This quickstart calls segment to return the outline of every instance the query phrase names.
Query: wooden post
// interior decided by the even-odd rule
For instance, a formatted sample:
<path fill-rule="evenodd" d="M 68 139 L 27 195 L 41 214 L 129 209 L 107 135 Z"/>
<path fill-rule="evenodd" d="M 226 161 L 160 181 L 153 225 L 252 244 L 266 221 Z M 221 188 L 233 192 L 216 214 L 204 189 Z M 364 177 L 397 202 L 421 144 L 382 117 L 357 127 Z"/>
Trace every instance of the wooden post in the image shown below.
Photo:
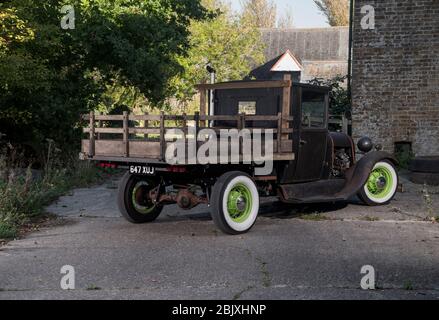
<path fill-rule="evenodd" d="M 98 120 L 98 124 L 97 126 L 98 128 L 102 128 L 102 121 L 100 120 Z M 101 139 L 101 135 L 99 131 L 97 134 L 97 139 L 99 140 Z M 98 112 L 97 115 L 101 115 L 101 112 Z"/>
<path fill-rule="evenodd" d="M 144 122 L 144 129 L 148 129 L 149 123 L 149 121 L 145 119 Z M 147 140 L 148 140 L 148 135 L 146 132 L 144 135 L 144 139 Z M 147 112 L 146 111 L 145 116 L 147 116 L 150 114 Z"/>
<path fill-rule="evenodd" d="M 129 157 L 129 115 L 127 111 L 124 111 L 123 114 L 123 139 L 124 151 L 124 155 L 125 157 Z"/>
<path fill-rule="evenodd" d="M 238 129 L 241 130 L 245 128 L 245 114 L 239 114 L 238 117 Z"/>
<path fill-rule="evenodd" d="M 200 111 L 199 115 L 203 117 L 207 115 L 207 107 L 206 102 L 207 104 L 207 99 L 206 90 L 204 89 L 200 89 Z M 200 124 L 201 127 L 206 127 L 206 121 L 202 120 Z"/>
<path fill-rule="evenodd" d="M 94 157 L 95 153 L 95 115 L 93 111 L 90 112 L 89 127 L 89 157 Z"/>
<path fill-rule="evenodd" d="M 283 124 L 282 113 L 278 113 L 278 124 L 277 141 L 277 153 L 282 153 L 282 128 Z"/>
<path fill-rule="evenodd" d="M 240 131 L 244 129 L 245 129 L 245 114 L 243 113 L 241 114 L 239 114 L 237 119 L 238 129 Z M 239 140 L 239 155 L 241 160 L 241 155 L 243 160 L 243 146 L 244 140 L 242 136 L 242 140 L 240 137 Z"/>
<path fill-rule="evenodd" d="M 200 114 L 199 112 L 195 112 L 194 120 L 195 122 L 194 135 L 195 151 L 194 149 L 195 155 L 195 159 L 186 159 L 189 164 L 189 160 L 191 160 L 195 161 L 194 165 L 195 164 L 199 161 L 197 160 L 198 148 L 198 139 L 197 141 L 199 129 L 200 123 Z"/>
<path fill-rule="evenodd" d="M 342 117 L 342 128 L 343 134 L 344 132 L 347 136 L 349 133 L 349 122 L 346 116 L 344 114 Z"/>
<path fill-rule="evenodd" d="M 183 113 L 183 138 L 186 144 L 186 139 L 188 130 L 187 125 L 187 117 L 186 113 Z"/>
<path fill-rule="evenodd" d="M 289 123 L 287 120 L 291 113 L 291 90 L 292 86 L 283 87 L 282 111 L 282 117 L 284 118 L 282 122 L 282 128 L 288 129 L 289 127 Z M 292 79 L 290 74 L 285 74 L 284 76 L 284 80 L 286 81 L 290 81 L 291 83 L 291 79 Z M 284 133 L 281 138 L 284 140 L 288 140 L 288 133 Z"/>
<path fill-rule="evenodd" d="M 160 157 L 163 162 L 165 159 L 165 152 L 166 147 L 165 134 L 165 118 L 164 111 L 161 111 L 160 114 Z"/>

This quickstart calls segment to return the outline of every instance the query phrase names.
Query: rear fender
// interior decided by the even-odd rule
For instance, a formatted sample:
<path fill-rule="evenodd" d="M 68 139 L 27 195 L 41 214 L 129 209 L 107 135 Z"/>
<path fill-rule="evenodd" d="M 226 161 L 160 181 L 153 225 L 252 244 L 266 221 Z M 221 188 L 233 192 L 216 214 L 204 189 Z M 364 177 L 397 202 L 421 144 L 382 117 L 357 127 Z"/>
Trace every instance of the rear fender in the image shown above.
<path fill-rule="evenodd" d="M 386 152 L 382 151 L 378 151 L 374 152 L 371 152 L 362 157 L 357 163 L 346 172 L 346 182 L 345 186 L 338 194 L 339 196 L 350 197 L 358 193 L 365 184 L 369 177 L 371 172 L 376 164 L 381 161 L 386 160 L 391 161 L 394 165 L 398 165 L 398 161 L 390 154 Z"/>

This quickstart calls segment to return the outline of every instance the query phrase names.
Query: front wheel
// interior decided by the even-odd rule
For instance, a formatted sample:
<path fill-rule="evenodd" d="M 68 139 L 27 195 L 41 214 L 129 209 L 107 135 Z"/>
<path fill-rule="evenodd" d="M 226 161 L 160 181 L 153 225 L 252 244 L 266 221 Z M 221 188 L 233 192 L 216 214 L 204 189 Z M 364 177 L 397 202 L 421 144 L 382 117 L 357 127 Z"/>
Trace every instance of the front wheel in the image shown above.
<path fill-rule="evenodd" d="M 363 202 L 370 206 L 375 206 L 387 204 L 393 199 L 397 191 L 398 183 L 398 177 L 397 172 L 395 166 L 390 162 L 386 160 L 377 163 L 374 167 L 366 183 L 359 193 L 359 196 Z"/>
<path fill-rule="evenodd" d="M 225 233 L 235 235 L 248 232 L 253 226 L 257 217 L 259 209 L 259 196 L 257 188 L 252 179 L 246 174 L 242 172 L 230 172 L 221 176 L 215 184 L 212 191 L 211 204 L 211 212 L 213 221 L 218 228 Z"/>
<path fill-rule="evenodd" d="M 118 193 L 118 206 L 122 216 L 132 223 L 145 223 L 154 221 L 160 214 L 162 210 L 162 205 L 157 205 L 150 199 L 149 192 L 157 186 L 157 183 L 150 179 L 144 177 L 140 177 L 126 173 L 120 183 Z"/>

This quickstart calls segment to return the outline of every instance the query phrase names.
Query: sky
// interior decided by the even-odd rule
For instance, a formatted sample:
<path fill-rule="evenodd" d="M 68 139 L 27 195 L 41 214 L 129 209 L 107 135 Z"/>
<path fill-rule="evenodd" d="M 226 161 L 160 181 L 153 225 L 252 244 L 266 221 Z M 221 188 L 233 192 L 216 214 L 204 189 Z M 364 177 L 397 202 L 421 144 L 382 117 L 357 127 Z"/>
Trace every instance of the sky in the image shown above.
<path fill-rule="evenodd" d="M 282 15 L 282 13 L 289 8 L 293 10 L 294 24 L 295 27 L 300 28 L 324 27 L 328 27 L 326 19 L 318 10 L 313 0 L 272 0 L 277 6 L 278 11 L 278 15 Z M 241 10 L 241 0 L 229 0 L 235 10 Z"/>

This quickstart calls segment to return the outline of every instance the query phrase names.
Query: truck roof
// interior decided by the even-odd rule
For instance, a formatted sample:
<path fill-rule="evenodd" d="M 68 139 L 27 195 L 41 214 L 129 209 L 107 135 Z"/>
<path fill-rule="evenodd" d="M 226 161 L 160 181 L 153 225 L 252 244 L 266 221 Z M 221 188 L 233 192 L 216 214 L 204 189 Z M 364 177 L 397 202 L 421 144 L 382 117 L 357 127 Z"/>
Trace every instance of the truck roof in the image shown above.
<path fill-rule="evenodd" d="M 301 87 L 305 88 L 314 89 L 321 91 L 326 91 L 330 92 L 331 88 L 327 86 L 320 86 L 307 83 L 297 82 L 292 82 L 292 85 L 296 87 Z M 220 82 L 214 84 L 216 85 L 229 84 L 236 84 L 249 83 L 256 82 L 260 83 L 265 82 L 270 83 L 274 81 L 272 80 L 235 80 L 233 81 Z"/>

